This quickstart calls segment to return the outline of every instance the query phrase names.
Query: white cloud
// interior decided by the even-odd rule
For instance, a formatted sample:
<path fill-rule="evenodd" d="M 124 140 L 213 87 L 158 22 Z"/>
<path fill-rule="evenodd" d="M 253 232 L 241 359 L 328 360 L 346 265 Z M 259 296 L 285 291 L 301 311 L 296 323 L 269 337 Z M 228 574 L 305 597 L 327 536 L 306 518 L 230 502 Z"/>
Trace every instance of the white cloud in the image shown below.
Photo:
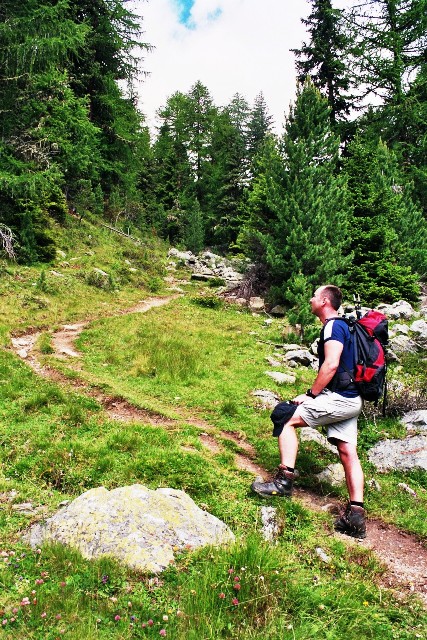
<path fill-rule="evenodd" d="M 142 68 L 151 74 L 138 85 L 140 105 L 151 128 L 155 123 L 155 113 L 175 91 L 188 92 L 198 79 L 208 88 L 216 105 L 221 106 L 227 104 L 235 93 L 240 93 L 252 104 L 257 94 L 262 91 L 275 122 L 277 133 L 282 131 L 284 115 L 295 95 L 295 79 L 294 56 L 289 49 L 300 47 L 306 35 L 300 18 L 309 14 L 312 5 L 306 0 L 195 0 L 190 14 L 195 27 L 190 29 L 179 23 L 177 10 L 173 0 L 136 0 L 133 4 L 137 12 L 143 16 L 144 40 L 156 48 L 146 55 Z M 216 11 L 217 17 L 212 19 Z"/>

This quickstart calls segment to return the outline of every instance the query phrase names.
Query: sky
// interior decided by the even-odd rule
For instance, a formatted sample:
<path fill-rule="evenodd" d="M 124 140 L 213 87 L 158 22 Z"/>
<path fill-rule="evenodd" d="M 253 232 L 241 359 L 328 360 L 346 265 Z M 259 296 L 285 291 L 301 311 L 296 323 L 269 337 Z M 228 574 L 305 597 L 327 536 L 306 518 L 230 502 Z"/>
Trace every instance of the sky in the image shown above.
<path fill-rule="evenodd" d="M 166 104 L 167 98 L 177 91 L 187 93 L 197 81 L 201 81 L 208 89 L 216 106 L 226 106 L 237 92 L 245 97 L 252 107 L 256 96 L 262 92 L 274 121 L 275 133 L 283 132 L 284 118 L 296 93 L 295 58 L 290 49 L 299 48 L 307 36 L 300 18 L 309 16 L 312 4 L 307 0 L 132 0 L 132 10 L 143 17 L 143 40 L 156 48 L 145 53 L 142 69 L 150 74 L 136 85 L 140 108 L 145 115 L 150 129 L 154 130 L 157 122 L 156 111 Z M 349 4 L 349 0 L 336 0 L 332 6 L 339 8 Z"/>

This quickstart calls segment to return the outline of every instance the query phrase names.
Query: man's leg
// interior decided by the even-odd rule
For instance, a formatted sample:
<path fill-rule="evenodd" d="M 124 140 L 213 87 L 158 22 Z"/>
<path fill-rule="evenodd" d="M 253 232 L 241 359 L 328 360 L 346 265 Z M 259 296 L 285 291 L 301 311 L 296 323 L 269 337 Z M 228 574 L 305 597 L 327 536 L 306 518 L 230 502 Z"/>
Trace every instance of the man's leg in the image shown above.
<path fill-rule="evenodd" d="M 351 502 L 352 501 L 363 503 L 364 487 L 364 475 L 357 452 L 356 445 L 350 443 L 337 440 L 336 443 L 340 459 L 345 471 L 346 482 Z"/>
<path fill-rule="evenodd" d="M 252 490 L 259 495 L 263 497 L 278 496 L 285 497 L 290 497 L 292 493 L 293 482 L 295 477 L 293 470 L 295 466 L 295 462 L 298 449 L 298 439 L 294 428 L 306 425 L 305 421 L 298 415 L 298 408 L 293 416 L 284 426 L 282 432 L 278 438 L 280 457 L 281 462 L 276 472 L 273 477 L 265 482 L 259 481 L 255 481 L 251 486 Z"/>
<path fill-rule="evenodd" d="M 295 429 L 299 427 L 307 426 L 306 422 L 298 415 L 298 408 L 295 413 L 289 421 L 285 425 L 278 439 L 279 450 L 280 454 L 280 464 L 287 467 L 294 468 L 296 460 L 299 444 L 297 435 Z"/>
<path fill-rule="evenodd" d="M 337 446 L 340 458 L 344 468 L 346 480 L 350 501 L 344 513 L 336 521 L 334 525 L 336 530 L 356 538 L 366 538 L 366 515 L 363 506 L 364 484 L 364 474 L 358 456 L 355 444 L 337 440 L 335 442 Z"/>

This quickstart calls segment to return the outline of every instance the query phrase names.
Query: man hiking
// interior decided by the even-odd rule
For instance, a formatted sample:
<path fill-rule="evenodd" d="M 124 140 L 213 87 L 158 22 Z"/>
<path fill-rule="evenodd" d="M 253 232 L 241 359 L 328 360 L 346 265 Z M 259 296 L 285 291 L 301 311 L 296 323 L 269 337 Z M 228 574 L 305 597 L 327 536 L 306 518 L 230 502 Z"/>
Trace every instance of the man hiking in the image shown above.
<path fill-rule="evenodd" d="M 339 319 L 337 312 L 342 302 L 342 294 L 340 289 L 332 284 L 318 287 L 310 301 L 312 313 L 317 316 L 323 325 L 318 346 L 319 370 L 315 381 L 305 394 L 298 395 L 285 409 L 283 422 L 279 427 L 275 424 L 273 435 L 277 435 L 280 455 L 280 464 L 275 474 L 271 480 L 264 482 L 255 481 L 252 485 L 252 490 L 262 497 L 279 496 L 291 496 L 298 445 L 296 428 L 306 426 L 315 427 L 326 425 L 328 441 L 337 446 L 340 459 L 343 466 L 350 500 L 345 512 L 335 523 L 335 529 L 357 538 L 366 538 L 365 512 L 363 502 L 364 478 L 357 452 L 357 420 L 362 408 L 362 400 L 354 384 L 351 383 L 349 372 L 354 368 L 353 340 L 346 322 Z"/>

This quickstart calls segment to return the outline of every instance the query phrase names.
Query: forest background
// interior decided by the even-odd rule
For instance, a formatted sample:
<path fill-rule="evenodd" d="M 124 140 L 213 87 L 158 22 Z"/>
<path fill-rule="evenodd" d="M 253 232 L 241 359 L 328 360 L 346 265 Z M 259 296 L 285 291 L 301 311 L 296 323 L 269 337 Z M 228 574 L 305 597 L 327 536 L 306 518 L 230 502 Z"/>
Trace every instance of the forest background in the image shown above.
<path fill-rule="evenodd" d="M 137 105 L 134 84 L 150 44 L 142 41 L 141 20 L 121 0 L 26 0 L 20 3 L 5 0 L 0 7 L 0 235 L 5 253 L 23 263 L 50 261 L 55 255 L 55 225 L 63 223 L 70 211 L 79 215 L 89 212 L 131 233 L 153 234 L 196 252 L 207 246 L 224 254 L 245 254 L 253 265 L 249 278 L 254 292 L 267 292 L 272 301 L 286 303 L 297 321 L 304 322 L 301 304 L 319 282 L 335 281 L 348 293 L 359 290 L 366 304 L 400 299 L 416 300 L 427 271 L 427 71 L 427 0 L 362 0 L 341 11 L 329 0 L 311 0 L 311 13 L 305 21 L 307 41 L 294 51 L 299 80 L 295 101 L 286 117 L 283 136 L 274 135 L 268 107 L 261 92 L 251 106 L 238 91 L 227 106 L 215 105 L 208 88 L 197 80 L 187 93 L 174 92 L 158 110 L 159 128 L 152 136 Z"/>

